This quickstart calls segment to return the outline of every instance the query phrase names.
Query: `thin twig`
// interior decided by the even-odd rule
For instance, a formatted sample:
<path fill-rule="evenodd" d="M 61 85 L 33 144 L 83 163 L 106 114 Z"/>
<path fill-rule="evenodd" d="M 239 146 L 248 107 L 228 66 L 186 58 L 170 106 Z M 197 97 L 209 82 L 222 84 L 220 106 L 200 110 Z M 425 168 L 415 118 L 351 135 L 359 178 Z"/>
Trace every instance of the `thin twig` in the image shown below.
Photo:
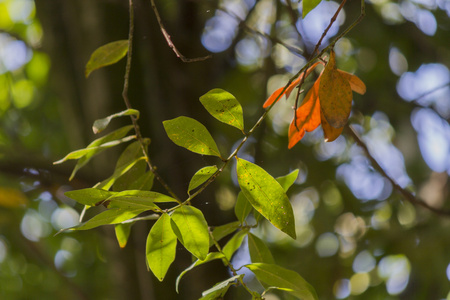
<path fill-rule="evenodd" d="M 132 110 L 132 107 L 128 97 L 129 79 L 130 71 L 131 67 L 132 53 L 133 40 L 134 32 L 134 10 L 133 1 L 129 0 L 129 14 L 130 22 L 129 26 L 128 43 L 128 49 L 126 67 L 124 78 L 124 84 L 122 94 L 123 99 L 127 108 Z M 148 167 L 155 177 L 172 197 L 178 201 L 180 200 L 177 196 L 159 174 L 156 169 L 152 164 L 150 159 L 146 148 L 146 144 L 143 138 L 138 124 L 137 119 L 134 115 L 130 115 L 134 129 L 136 134 L 136 138 L 139 142 L 143 153 L 146 159 Z"/>
<path fill-rule="evenodd" d="M 151 1 L 151 5 L 154 12 L 161 31 L 168 45 L 173 51 L 176 55 L 178 57 L 184 62 L 188 63 L 193 62 L 203 61 L 212 57 L 212 55 L 204 56 L 205 57 L 192 58 L 188 58 L 181 54 L 172 41 L 170 36 L 164 26 L 162 20 L 160 16 L 157 8 L 155 4 L 154 0 L 149 0 Z"/>
<path fill-rule="evenodd" d="M 366 144 L 362 140 L 351 126 L 347 125 L 346 127 L 347 131 L 352 137 L 355 141 L 363 150 L 365 154 L 370 161 L 373 167 L 378 170 L 378 172 L 390 182 L 394 188 L 396 190 L 408 201 L 414 205 L 420 206 L 432 212 L 442 216 L 450 217 L 450 211 L 442 210 L 438 208 L 430 206 L 425 202 L 416 198 L 412 193 L 407 190 L 403 188 L 390 176 L 386 172 L 372 155 L 369 150 Z"/>

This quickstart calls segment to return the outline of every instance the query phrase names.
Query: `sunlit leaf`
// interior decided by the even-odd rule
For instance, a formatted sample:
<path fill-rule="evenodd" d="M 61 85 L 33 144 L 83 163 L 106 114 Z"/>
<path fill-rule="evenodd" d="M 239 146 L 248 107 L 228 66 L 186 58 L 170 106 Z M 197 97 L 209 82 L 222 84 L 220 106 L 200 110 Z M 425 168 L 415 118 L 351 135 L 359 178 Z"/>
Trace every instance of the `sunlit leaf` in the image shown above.
<path fill-rule="evenodd" d="M 112 119 L 117 117 L 133 115 L 138 119 L 139 117 L 139 111 L 134 109 L 128 109 L 121 112 L 113 114 L 105 118 L 99 119 L 94 122 L 93 126 L 93 130 L 94 134 L 96 134 L 104 130 L 109 124 Z"/>
<path fill-rule="evenodd" d="M 116 238 L 119 244 L 120 248 L 124 248 L 126 246 L 131 230 L 131 226 L 135 223 L 133 222 L 129 223 L 121 224 L 116 224 L 115 226 L 115 230 Z"/>
<path fill-rule="evenodd" d="M 149 268 L 158 279 L 159 281 L 163 281 L 168 269 L 174 260 L 176 255 L 177 238 L 172 229 L 170 217 L 164 212 L 152 227 L 147 238 L 146 247 L 146 261 Z"/>
<path fill-rule="evenodd" d="M 205 182 L 218 170 L 217 166 L 208 166 L 203 168 L 196 172 L 190 181 L 188 189 L 188 195 L 191 190 L 192 190 L 198 187 Z"/>
<path fill-rule="evenodd" d="M 295 222 L 292 207 L 287 196 L 284 191 L 282 186 L 269 174 L 262 168 L 241 158 L 237 158 L 237 174 L 239 184 L 243 193 L 255 209 L 267 219 L 276 227 L 290 236 L 295 239 L 296 238 L 295 229 Z"/>
<path fill-rule="evenodd" d="M 342 128 L 346 123 L 350 114 L 352 102 L 352 92 L 350 84 L 345 75 L 338 71 L 336 67 L 335 56 L 335 52 L 332 50 L 328 61 L 320 79 L 319 97 L 321 109 L 325 118 L 330 125 L 335 128 Z"/>
<path fill-rule="evenodd" d="M 252 211 L 253 207 L 242 192 L 239 192 L 236 203 L 234 208 L 235 214 L 238 219 L 243 224 L 247 217 L 250 213 Z"/>
<path fill-rule="evenodd" d="M 118 40 L 120 41 L 115 41 L 102 46 L 96 49 L 92 54 L 86 66 L 85 75 L 87 77 L 95 70 L 116 63 L 126 55 L 128 51 L 128 40 Z"/>
<path fill-rule="evenodd" d="M 286 94 L 287 99 L 288 98 L 293 89 L 298 86 L 304 75 L 304 73 L 301 73 L 298 78 L 293 81 L 283 93 L 284 86 L 278 89 L 274 92 L 271 95 L 265 102 L 263 105 L 263 108 L 266 108 L 272 105 L 275 101 L 276 100 L 278 101 L 282 96 Z M 319 63 L 320 62 L 315 62 L 312 66 L 308 68 L 306 72 L 306 76 L 308 76 L 314 69 Z"/>
<path fill-rule="evenodd" d="M 78 170 L 88 163 L 93 156 L 98 154 L 104 150 L 111 147 L 130 140 L 135 137 L 127 137 L 124 141 L 123 137 L 133 128 L 133 125 L 128 125 L 114 131 L 102 137 L 97 139 L 92 142 L 84 149 L 78 150 L 68 154 L 67 156 L 53 164 L 58 164 L 63 162 L 69 159 L 79 159 L 69 179 L 70 180 L 73 178 Z M 112 142 L 107 147 L 99 147 L 102 145 Z M 71 154 L 75 152 L 79 154 Z M 81 151 L 82 156 L 78 151 Z"/>
<path fill-rule="evenodd" d="M 110 209 L 100 213 L 95 216 L 89 220 L 77 226 L 68 229 L 77 230 L 86 230 L 94 228 L 99 226 L 106 225 L 118 224 L 135 217 L 141 213 L 145 211 L 145 209 L 137 208 L 139 209 Z"/>
<path fill-rule="evenodd" d="M 230 261 L 233 255 L 236 251 L 241 245 L 243 240 L 248 232 L 242 231 L 238 231 L 227 243 L 223 248 L 222 251 L 227 259 Z"/>
<path fill-rule="evenodd" d="M 286 193 L 290 187 L 294 184 L 297 178 L 299 173 L 299 169 L 295 169 L 297 170 L 294 170 L 288 174 L 284 176 L 277 177 L 276 179 L 278 182 L 283 188 Z"/>
<path fill-rule="evenodd" d="M 232 233 L 237 230 L 240 226 L 240 222 L 239 221 L 235 221 L 224 225 L 218 226 L 217 226 L 213 229 L 212 234 L 216 242 L 220 241 L 222 238 Z M 212 239 L 210 239 L 210 245 L 211 247 L 214 243 Z"/>
<path fill-rule="evenodd" d="M 211 261 L 224 258 L 224 256 L 222 253 L 218 252 L 210 252 L 212 253 L 208 253 L 208 254 L 204 260 L 197 259 L 196 261 L 183 271 L 180 274 L 177 278 L 176 281 L 176 291 L 178 294 L 179 284 L 183 276 L 189 271 L 193 269 L 197 266 L 204 264 Z"/>
<path fill-rule="evenodd" d="M 320 0 L 302 0 L 302 18 L 304 19 L 310 11 L 311 11 L 322 1 Z"/>
<path fill-rule="evenodd" d="M 343 71 L 338 69 L 337 71 L 349 82 L 350 86 L 353 91 L 362 95 L 365 94 L 366 90 L 366 87 L 362 80 L 360 79 L 356 76 L 347 72 Z"/>
<path fill-rule="evenodd" d="M 243 131 L 244 129 L 243 111 L 241 105 L 233 95 L 228 92 L 221 89 L 213 89 L 204 95 L 200 97 L 200 101 L 210 114 L 217 119 L 222 122 L 237 128 Z"/>
<path fill-rule="evenodd" d="M 319 94 L 320 76 L 306 95 L 300 107 L 298 107 L 296 111 L 296 115 L 290 125 L 289 130 L 289 140 L 288 149 L 292 148 L 296 143 L 301 140 L 305 133 L 315 130 L 321 123 L 320 114 Z"/>
<path fill-rule="evenodd" d="M 183 205 L 175 210 L 172 215 L 171 218 L 174 231 L 180 241 L 188 251 L 201 260 L 205 259 L 209 249 L 209 237 L 208 226 L 202 212 L 196 208 L 188 205 Z"/>
<path fill-rule="evenodd" d="M 194 119 L 182 116 L 171 120 L 164 121 L 163 124 L 168 137 L 177 145 L 185 148 L 193 152 L 205 155 L 209 155 L 221 157 L 216 144 L 214 140 L 204 125 Z"/>
<path fill-rule="evenodd" d="M 210 289 L 207 290 L 202 293 L 202 298 L 198 299 L 201 300 L 214 300 L 223 299 L 223 297 L 226 293 L 231 285 L 234 285 L 238 283 L 238 279 L 243 277 L 244 275 L 245 274 L 241 274 L 232 277 L 226 280 L 216 284 L 215 286 Z"/>
<path fill-rule="evenodd" d="M 297 272 L 290 270 L 284 268 L 275 264 L 259 263 L 253 263 L 245 266 L 249 269 L 254 273 L 258 280 L 270 286 L 284 289 L 292 295 L 299 299 L 306 300 L 318 300 L 318 297 L 313 287 L 300 276 Z"/>
<path fill-rule="evenodd" d="M 261 263 L 275 264 L 274 259 L 269 249 L 265 243 L 260 239 L 256 236 L 251 233 L 249 233 L 247 238 L 250 256 L 252 262 L 254 263 L 263 262 Z"/>

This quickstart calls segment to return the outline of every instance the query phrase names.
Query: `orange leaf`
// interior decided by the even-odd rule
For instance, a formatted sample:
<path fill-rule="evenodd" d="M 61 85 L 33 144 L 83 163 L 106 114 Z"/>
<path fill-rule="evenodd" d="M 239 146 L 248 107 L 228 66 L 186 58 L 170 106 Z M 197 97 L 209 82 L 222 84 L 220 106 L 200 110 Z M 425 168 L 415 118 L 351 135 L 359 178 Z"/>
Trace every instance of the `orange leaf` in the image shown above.
<path fill-rule="evenodd" d="M 321 77 L 319 92 L 320 105 L 325 118 L 332 127 L 337 128 L 343 127 L 346 123 L 350 114 L 352 102 L 352 90 L 350 84 L 345 75 L 344 75 L 336 69 L 335 54 L 333 50 L 330 53 L 330 57 Z"/>
<path fill-rule="evenodd" d="M 349 73 L 341 70 L 336 70 L 345 78 L 346 78 L 350 85 L 352 90 L 357 93 L 361 94 L 361 95 L 365 94 L 366 90 L 366 87 L 362 80 L 355 75 Z"/>
<path fill-rule="evenodd" d="M 288 148 L 292 148 L 296 143 L 301 140 L 305 133 L 305 131 L 309 132 L 314 130 L 320 125 L 321 121 L 320 109 L 320 105 L 318 96 L 320 83 L 320 76 L 316 81 L 313 86 L 308 92 L 305 97 L 302 104 L 296 111 L 296 115 L 290 126 L 288 135 L 289 139 L 289 143 Z"/>
<path fill-rule="evenodd" d="M 322 127 L 324 135 L 325 142 L 331 142 L 338 138 L 341 134 L 343 130 L 344 127 L 339 128 L 335 128 L 329 125 L 325 117 L 324 117 L 322 112 L 321 111 Z"/>
<path fill-rule="evenodd" d="M 292 82 L 284 92 L 283 91 L 284 87 L 282 87 L 278 89 L 274 92 L 271 95 L 265 102 L 263 105 L 263 108 L 266 108 L 272 105 L 275 101 L 276 100 L 278 101 L 282 96 L 286 94 L 287 99 L 288 98 L 293 89 L 299 84 L 305 74 L 305 73 L 301 73 L 299 77 Z M 308 76 L 320 62 L 317 62 L 307 69 L 306 74 L 306 76 Z"/>

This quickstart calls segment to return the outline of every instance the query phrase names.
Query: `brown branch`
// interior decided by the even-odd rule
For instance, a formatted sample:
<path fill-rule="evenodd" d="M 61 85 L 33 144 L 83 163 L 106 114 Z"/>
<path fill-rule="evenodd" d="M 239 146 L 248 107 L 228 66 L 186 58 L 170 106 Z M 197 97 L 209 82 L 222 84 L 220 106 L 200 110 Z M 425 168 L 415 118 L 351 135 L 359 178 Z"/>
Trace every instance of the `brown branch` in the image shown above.
<path fill-rule="evenodd" d="M 179 58 L 184 62 L 188 63 L 193 62 L 203 61 L 212 57 L 212 55 L 204 56 L 205 57 L 192 58 L 188 58 L 181 54 L 172 41 L 170 36 L 164 26 L 163 23 L 156 6 L 154 0 L 149 0 L 151 1 L 151 5 L 154 12 L 161 31 L 168 45 L 173 51 L 176 55 Z"/>
<path fill-rule="evenodd" d="M 347 124 L 346 130 L 355 141 L 363 150 L 365 154 L 370 161 L 373 167 L 384 177 L 389 180 L 395 190 L 396 190 L 402 195 L 404 199 L 417 206 L 420 206 L 438 215 L 450 217 L 450 211 L 440 209 L 429 205 L 425 202 L 417 198 L 414 194 L 407 190 L 403 188 L 390 176 L 386 172 L 377 161 L 371 154 L 366 144 L 362 140 L 351 126 Z"/>
<path fill-rule="evenodd" d="M 131 66 L 132 54 L 132 50 L 134 31 L 134 10 L 133 1 L 129 0 L 129 14 L 130 22 L 129 26 L 128 43 L 129 48 L 128 49 L 126 67 L 124 78 L 124 84 L 122 94 L 123 99 L 127 108 L 132 110 L 132 107 L 128 97 L 129 79 Z M 138 124 L 137 119 L 134 115 L 130 115 L 134 128 L 136 135 L 136 137 L 140 144 L 142 151 L 145 156 L 148 167 L 155 177 L 172 197 L 178 201 L 180 200 L 159 174 L 156 169 L 151 162 L 148 152 L 146 148 L 146 144 L 142 135 Z"/>

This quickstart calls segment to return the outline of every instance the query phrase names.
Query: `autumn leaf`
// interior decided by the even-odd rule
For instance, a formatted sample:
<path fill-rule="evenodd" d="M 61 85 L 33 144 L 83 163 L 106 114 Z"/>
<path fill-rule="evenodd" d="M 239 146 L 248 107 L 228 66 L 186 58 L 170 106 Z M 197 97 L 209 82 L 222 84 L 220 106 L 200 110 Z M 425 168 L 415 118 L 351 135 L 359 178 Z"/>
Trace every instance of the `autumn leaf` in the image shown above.
<path fill-rule="evenodd" d="M 285 94 L 287 99 L 288 98 L 293 89 L 298 85 L 305 75 L 308 76 L 320 62 L 317 62 L 307 69 L 306 74 L 302 73 L 299 77 L 290 84 L 287 89 L 283 92 L 284 87 L 282 87 L 278 89 L 274 92 L 271 95 L 266 101 L 263 105 L 263 108 L 266 108 L 272 105 L 275 101 L 276 100 L 278 101 Z"/>
<path fill-rule="evenodd" d="M 320 105 L 319 100 L 319 96 L 320 76 L 316 81 L 313 86 L 308 92 L 305 97 L 302 104 L 296 111 L 296 115 L 289 128 L 289 143 L 288 148 L 291 148 L 303 138 L 305 132 L 309 132 L 315 130 L 321 123 Z"/>
<path fill-rule="evenodd" d="M 288 135 L 289 141 L 288 148 L 290 149 L 302 139 L 306 132 L 314 131 L 321 123 L 323 128 L 325 142 L 331 142 L 338 138 L 341 134 L 350 114 L 352 102 L 352 91 L 361 94 L 366 93 L 366 85 L 356 76 L 347 72 L 337 69 L 335 58 L 335 52 L 331 50 L 330 57 L 324 69 L 306 95 L 300 107 L 296 109 L 294 118 L 290 125 Z M 264 108 L 270 106 L 278 98 L 284 94 L 288 97 L 291 92 L 299 83 L 303 77 L 303 73 L 298 79 L 291 83 L 283 94 L 284 87 L 277 90 L 267 99 L 263 106 Z M 318 63 L 316 63 L 307 70 L 306 76 L 316 67 Z"/>

